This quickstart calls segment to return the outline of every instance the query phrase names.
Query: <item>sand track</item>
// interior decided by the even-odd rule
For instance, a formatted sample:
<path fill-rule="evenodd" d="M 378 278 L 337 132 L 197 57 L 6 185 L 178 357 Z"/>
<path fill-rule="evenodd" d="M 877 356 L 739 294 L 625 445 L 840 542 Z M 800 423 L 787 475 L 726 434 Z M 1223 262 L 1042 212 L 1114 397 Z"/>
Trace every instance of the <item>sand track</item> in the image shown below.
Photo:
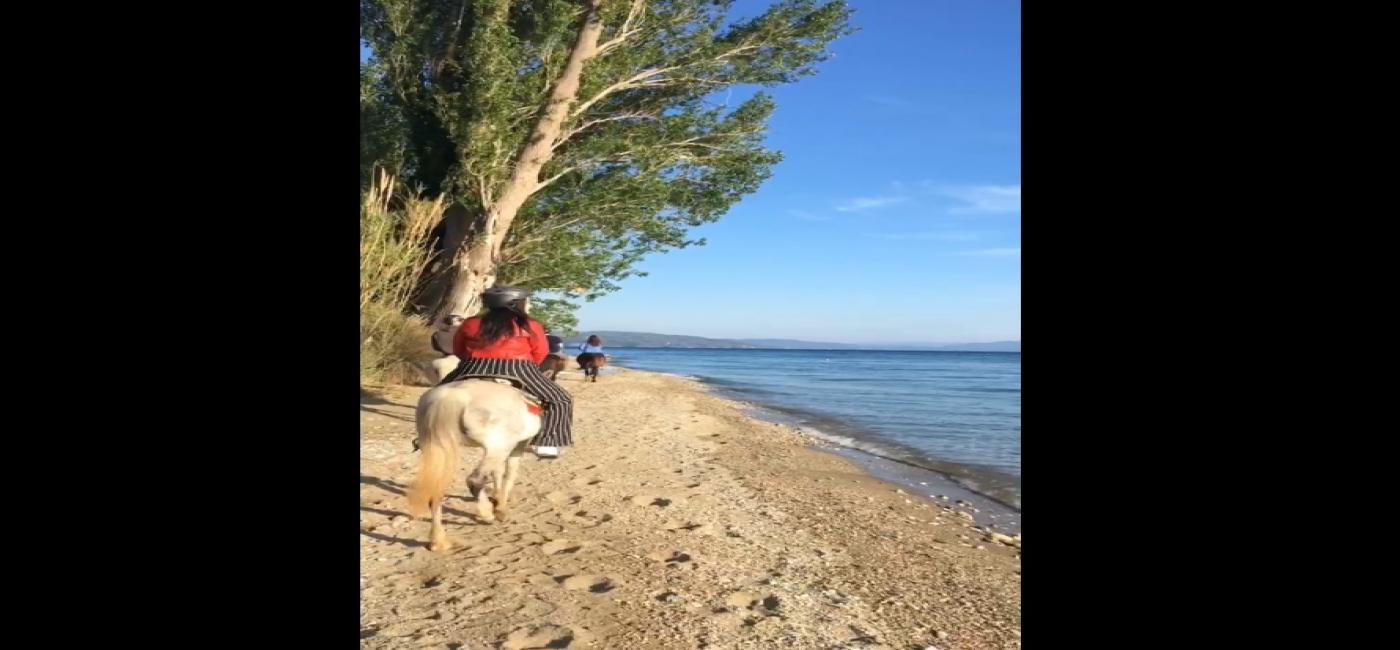
<path fill-rule="evenodd" d="M 804 448 L 805 438 L 789 428 L 747 418 L 739 405 L 705 394 L 699 384 L 675 377 L 622 369 L 585 384 L 577 371 L 561 374 L 560 383 L 575 395 L 576 445 L 555 462 L 526 456 L 507 523 L 476 525 L 463 480 L 480 451 L 471 449 L 446 506 L 445 522 L 456 548 L 444 555 L 426 551 L 428 522 L 407 517 L 402 492 L 415 476 L 417 457 L 411 451 L 413 404 L 423 389 L 391 389 L 361 404 L 361 646 L 367 649 L 422 648 L 617 648 L 621 650 L 817 648 L 1020 648 L 1020 546 L 994 542 L 964 518 L 931 500 L 905 495 L 863 474 L 846 459 Z"/>

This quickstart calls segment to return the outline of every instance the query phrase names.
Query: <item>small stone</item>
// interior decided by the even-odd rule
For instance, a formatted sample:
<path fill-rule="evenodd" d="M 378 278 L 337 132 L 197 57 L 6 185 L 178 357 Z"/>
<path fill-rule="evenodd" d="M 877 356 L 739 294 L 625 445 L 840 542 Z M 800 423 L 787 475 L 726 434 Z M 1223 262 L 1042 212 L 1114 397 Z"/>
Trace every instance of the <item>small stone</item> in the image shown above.
<path fill-rule="evenodd" d="M 901 489 L 896 488 L 894 491 L 898 494 L 905 494 L 905 492 Z"/>
<path fill-rule="evenodd" d="M 935 635 L 937 639 L 944 639 L 948 637 L 948 632 L 942 630 L 938 630 Z"/>

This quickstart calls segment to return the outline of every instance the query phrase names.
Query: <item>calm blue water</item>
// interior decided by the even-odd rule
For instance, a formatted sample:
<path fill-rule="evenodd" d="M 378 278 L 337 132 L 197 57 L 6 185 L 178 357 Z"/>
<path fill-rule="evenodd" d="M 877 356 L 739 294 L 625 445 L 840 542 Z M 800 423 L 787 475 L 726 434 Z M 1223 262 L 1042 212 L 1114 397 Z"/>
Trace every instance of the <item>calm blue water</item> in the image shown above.
<path fill-rule="evenodd" d="M 1021 469 L 1021 357 L 1020 353 L 767 350 L 719 350 L 647 348 L 609 348 L 610 361 L 626 367 L 690 376 L 773 412 L 830 441 L 890 459 L 943 473 L 969 488 L 1020 509 Z"/>

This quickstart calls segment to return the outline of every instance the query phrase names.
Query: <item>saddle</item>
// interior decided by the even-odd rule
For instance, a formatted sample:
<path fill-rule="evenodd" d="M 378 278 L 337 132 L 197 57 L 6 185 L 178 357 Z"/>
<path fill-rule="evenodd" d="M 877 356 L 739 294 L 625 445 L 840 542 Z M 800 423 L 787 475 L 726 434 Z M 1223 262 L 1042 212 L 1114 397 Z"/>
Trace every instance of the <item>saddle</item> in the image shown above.
<path fill-rule="evenodd" d="M 513 377 L 504 375 L 486 374 L 467 374 L 458 379 L 463 380 L 489 381 L 510 387 L 518 391 L 527 404 L 528 411 L 536 415 L 540 415 L 545 407 L 543 400 L 527 391 L 521 381 Z"/>

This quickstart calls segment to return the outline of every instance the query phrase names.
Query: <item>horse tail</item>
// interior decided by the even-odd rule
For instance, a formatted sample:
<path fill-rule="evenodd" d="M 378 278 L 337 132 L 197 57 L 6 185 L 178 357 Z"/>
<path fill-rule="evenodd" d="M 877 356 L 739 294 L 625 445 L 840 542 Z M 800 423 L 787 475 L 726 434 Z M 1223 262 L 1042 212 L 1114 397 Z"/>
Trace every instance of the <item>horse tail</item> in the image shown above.
<path fill-rule="evenodd" d="M 455 387 L 445 385 L 425 393 L 418 406 L 416 418 L 420 456 L 417 476 L 407 495 L 409 510 L 415 516 L 424 516 L 443 498 L 455 475 L 460 461 L 459 441 L 461 436 L 462 418 L 471 394 Z"/>

